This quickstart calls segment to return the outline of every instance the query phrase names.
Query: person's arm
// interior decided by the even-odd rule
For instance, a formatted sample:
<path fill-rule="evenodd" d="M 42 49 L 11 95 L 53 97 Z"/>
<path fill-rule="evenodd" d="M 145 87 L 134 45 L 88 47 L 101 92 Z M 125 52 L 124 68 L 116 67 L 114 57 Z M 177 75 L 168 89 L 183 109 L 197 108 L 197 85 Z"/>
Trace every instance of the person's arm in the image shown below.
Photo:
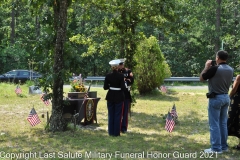
<path fill-rule="evenodd" d="M 134 83 L 134 79 L 133 74 L 131 70 L 128 71 L 128 77 L 124 80 L 129 82 L 126 84 L 131 85 Z"/>
<path fill-rule="evenodd" d="M 207 60 L 205 64 L 205 67 L 202 71 L 200 75 L 200 79 L 201 83 L 202 81 L 206 81 L 205 80 L 202 75 L 208 71 L 208 70 L 211 66 L 211 64 L 212 60 Z"/>
<path fill-rule="evenodd" d="M 124 77 L 123 73 L 122 75 L 121 73 L 119 77 L 120 77 L 120 81 L 121 89 L 123 92 L 126 88 Z"/>
<path fill-rule="evenodd" d="M 236 79 L 233 84 L 232 90 L 230 92 L 229 96 L 231 97 L 235 94 L 240 83 L 240 76 L 239 74 L 236 78 Z"/>
<path fill-rule="evenodd" d="M 107 76 L 106 76 L 104 81 L 104 85 L 103 86 L 104 90 L 108 90 L 109 88 L 109 84 L 107 78 Z"/>

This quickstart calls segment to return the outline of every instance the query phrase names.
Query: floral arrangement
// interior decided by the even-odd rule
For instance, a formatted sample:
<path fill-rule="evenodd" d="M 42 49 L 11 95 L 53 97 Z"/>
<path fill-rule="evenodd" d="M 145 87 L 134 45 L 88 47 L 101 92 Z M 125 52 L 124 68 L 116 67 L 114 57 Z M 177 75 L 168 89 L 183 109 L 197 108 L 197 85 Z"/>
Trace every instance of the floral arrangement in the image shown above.
<path fill-rule="evenodd" d="M 83 81 L 77 80 L 73 80 L 71 83 L 72 89 L 71 87 L 71 92 L 86 92 L 87 90 L 87 89 L 82 82 Z"/>

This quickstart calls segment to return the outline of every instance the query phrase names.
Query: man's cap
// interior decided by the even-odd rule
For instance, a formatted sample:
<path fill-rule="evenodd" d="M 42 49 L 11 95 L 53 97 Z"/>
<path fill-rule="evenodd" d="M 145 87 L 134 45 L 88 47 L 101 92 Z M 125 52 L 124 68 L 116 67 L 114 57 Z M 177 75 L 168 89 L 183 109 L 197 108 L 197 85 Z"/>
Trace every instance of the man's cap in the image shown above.
<path fill-rule="evenodd" d="M 119 63 L 120 65 L 124 63 L 126 59 L 124 58 L 118 59 L 122 62 Z"/>
<path fill-rule="evenodd" d="M 118 59 L 116 60 L 112 60 L 108 63 L 112 66 L 117 66 L 122 62 Z"/>

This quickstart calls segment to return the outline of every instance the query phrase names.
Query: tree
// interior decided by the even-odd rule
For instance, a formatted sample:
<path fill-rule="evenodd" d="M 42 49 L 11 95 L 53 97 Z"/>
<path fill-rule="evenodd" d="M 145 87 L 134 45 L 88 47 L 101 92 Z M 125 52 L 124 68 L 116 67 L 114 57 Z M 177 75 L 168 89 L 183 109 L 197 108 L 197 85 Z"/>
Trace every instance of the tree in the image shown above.
<path fill-rule="evenodd" d="M 100 1 L 88 1 L 85 6 L 87 6 L 86 12 L 90 11 L 94 8 L 101 13 L 105 13 L 105 15 L 102 19 L 101 24 L 95 31 L 95 35 L 94 34 L 90 35 L 93 40 L 93 36 L 98 36 L 104 37 L 101 42 L 97 43 L 92 43 L 89 48 L 96 50 L 99 50 L 99 52 L 109 56 L 109 60 L 115 58 L 126 58 L 126 66 L 133 69 L 136 64 L 135 60 L 133 59 L 140 36 L 138 34 L 142 31 L 137 27 L 142 24 L 140 22 L 148 21 L 162 27 L 163 24 L 173 22 L 177 16 L 174 13 L 174 8 L 178 5 L 178 1 L 172 0 L 167 1 L 161 0 L 150 1 L 146 0 L 124 0 L 114 1 L 102 0 Z M 109 54 L 109 48 L 111 49 Z M 110 53 L 114 51 L 114 54 Z M 82 35 L 77 37 L 80 38 Z"/>
<path fill-rule="evenodd" d="M 217 52 L 220 48 L 220 38 L 221 34 L 220 36 L 221 30 L 220 31 L 221 27 L 221 1 L 223 0 L 216 0 L 217 4 L 216 7 L 217 5 L 216 10 L 216 22 L 215 29 L 216 27 L 215 31 L 216 29 L 215 45 L 215 52 Z"/>
<path fill-rule="evenodd" d="M 10 36 L 12 46 L 13 45 L 15 41 L 15 2 L 16 1 L 12 0 L 12 6 L 11 19 L 12 19 L 11 22 L 11 35 Z"/>
<path fill-rule="evenodd" d="M 133 73 L 137 76 L 136 77 L 137 87 L 140 94 L 144 94 L 149 92 L 158 87 L 162 84 L 164 79 L 171 76 L 171 73 L 169 68 L 161 51 L 157 40 L 156 37 L 151 36 L 147 40 L 146 36 L 140 43 L 137 47 L 137 51 L 134 57 L 138 63 L 137 62 L 136 68 Z"/>
<path fill-rule="evenodd" d="M 50 1 L 46 7 L 44 1 L 32 2 L 33 7 L 35 4 L 36 6 L 32 8 L 46 8 L 46 10 L 50 12 L 47 7 L 52 7 L 53 17 L 49 16 L 50 21 L 41 21 L 45 23 L 51 27 L 46 29 L 50 33 L 48 34 L 42 31 L 46 35 L 47 39 L 44 43 L 46 48 L 47 55 L 48 56 L 44 58 L 42 66 L 42 70 L 44 74 L 44 78 L 40 81 L 39 85 L 44 88 L 43 90 L 48 93 L 48 96 L 52 98 L 52 112 L 49 123 L 50 125 L 49 129 L 54 132 L 57 131 L 62 131 L 66 129 L 67 124 L 62 116 L 63 106 L 63 88 L 64 80 L 66 76 L 67 69 L 63 69 L 69 67 L 65 67 L 64 59 L 66 59 L 66 40 L 68 19 L 67 18 L 67 11 L 70 4 L 72 0 L 56 0 L 54 1 Z M 35 28 L 37 29 L 36 35 L 40 35 L 38 33 L 40 28 L 39 24 L 36 24 Z M 41 49 L 45 47 L 40 44 L 36 46 L 37 50 Z M 42 37 L 37 37 L 41 41 Z M 40 15 L 39 13 L 35 12 L 36 15 Z M 52 90 L 52 93 L 49 93 L 50 89 Z M 50 13 L 44 12 L 48 14 Z"/>
<path fill-rule="evenodd" d="M 67 11 L 69 3 L 68 0 L 58 0 L 60 1 L 55 1 L 53 6 L 54 14 L 54 27 L 56 35 L 56 41 L 54 51 L 54 58 L 53 73 L 54 71 L 53 80 L 53 85 L 52 106 L 52 113 L 50 121 L 50 130 L 53 131 L 63 131 L 66 127 L 66 123 L 63 118 L 62 116 L 63 100 L 63 84 L 64 82 L 62 76 L 63 78 L 64 72 L 63 74 L 64 66 L 64 61 L 63 57 L 64 53 L 64 46 L 66 38 L 67 18 Z"/>

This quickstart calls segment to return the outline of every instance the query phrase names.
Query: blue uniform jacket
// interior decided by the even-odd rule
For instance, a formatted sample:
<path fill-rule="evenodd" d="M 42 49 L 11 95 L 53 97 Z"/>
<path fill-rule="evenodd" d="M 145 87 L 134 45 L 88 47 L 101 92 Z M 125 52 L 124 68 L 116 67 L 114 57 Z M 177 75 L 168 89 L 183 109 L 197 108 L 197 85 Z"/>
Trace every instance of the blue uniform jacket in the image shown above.
<path fill-rule="evenodd" d="M 104 90 L 108 90 L 106 97 L 106 100 L 110 102 L 114 102 L 118 103 L 124 101 L 125 99 L 124 90 L 126 89 L 124 79 L 124 75 L 120 73 L 116 70 L 113 70 L 113 72 L 106 75 L 104 82 L 104 87 L 103 85 Z M 119 88 L 122 90 L 111 90 L 110 87 Z"/>

